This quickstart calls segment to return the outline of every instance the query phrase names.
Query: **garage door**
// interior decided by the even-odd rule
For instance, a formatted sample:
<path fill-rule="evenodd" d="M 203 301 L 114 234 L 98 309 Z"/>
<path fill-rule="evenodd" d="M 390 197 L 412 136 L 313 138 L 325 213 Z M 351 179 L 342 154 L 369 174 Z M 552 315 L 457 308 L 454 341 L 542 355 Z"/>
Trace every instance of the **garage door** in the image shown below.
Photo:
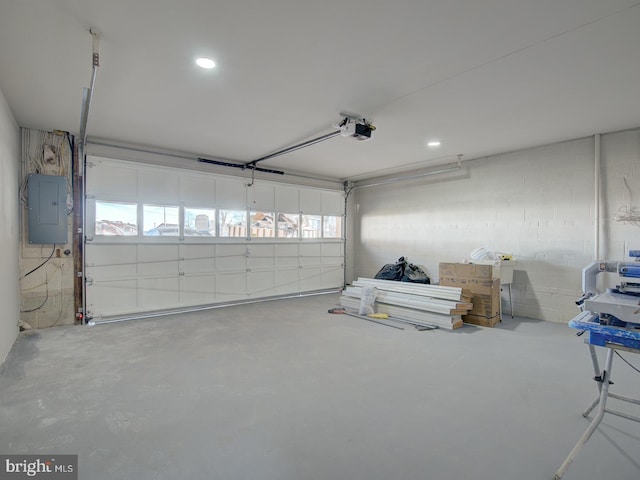
<path fill-rule="evenodd" d="M 344 243 L 344 194 L 340 191 L 262 181 L 249 186 L 247 179 L 97 157 L 88 157 L 86 180 L 86 227 L 85 261 L 87 317 L 96 322 L 145 313 L 214 305 L 339 288 L 343 285 Z"/>

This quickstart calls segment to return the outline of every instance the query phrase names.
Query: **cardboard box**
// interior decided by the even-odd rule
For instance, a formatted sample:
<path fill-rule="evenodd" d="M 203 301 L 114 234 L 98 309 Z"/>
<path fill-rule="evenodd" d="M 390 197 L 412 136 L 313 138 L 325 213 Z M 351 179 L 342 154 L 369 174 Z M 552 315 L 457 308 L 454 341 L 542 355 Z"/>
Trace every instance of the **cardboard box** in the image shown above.
<path fill-rule="evenodd" d="M 491 280 L 494 279 L 493 266 L 491 265 L 474 264 L 466 263 L 447 263 L 441 262 L 439 265 L 439 277 L 449 277 L 470 278 Z"/>
<path fill-rule="evenodd" d="M 470 314 L 468 315 L 462 315 L 463 322 L 466 323 L 478 325 L 488 327 L 493 327 L 500 322 L 500 314 L 493 317 L 489 318 L 483 316 L 479 316 Z"/>
<path fill-rule="evenodd" d="M 440 276 L 440 285 L 463 288 L 466 293 L 482 295 L 494 295 L 496 287 L 499 293 L 500 286 L 499 279 L 493 280 L 470 278 Z"/>
<path fill-rule="evenodd" d="M 491 294 L 485 295 L 473 294 L 472 299 L 473 307 L 469 314 L 484 316 L 485 318 L 489 318 L 500 315 L 500 290 L 499 281 L 495 280 Z"/>
<path fill-rule="evenodd" d="M 500 308 L 501 304 L 500 287 L 500 278 L 494 278 L 493 265 L 488 265 L 453 263 L 440 263 L 440 285 L 462 288 L 465 295 L 470 295 L 473 307 L 467 315 L 463 315 L 463 322 L 486 326 L 495 326 L 500 320 Z"/>
<path fill-rule="evenodd" d="M 441 277 L 440 281 L 440 285 L 445 286 L 458 287 L 463 289 L 463 294 L 470 294 L 473 307 L 469 313 L 487 318 L 491 318 L 495 316 L 500 316 L 500 304 L 501 300 L 500 291 L 500 280 L 487 280 L 469 279 L 450 277 Z"/>

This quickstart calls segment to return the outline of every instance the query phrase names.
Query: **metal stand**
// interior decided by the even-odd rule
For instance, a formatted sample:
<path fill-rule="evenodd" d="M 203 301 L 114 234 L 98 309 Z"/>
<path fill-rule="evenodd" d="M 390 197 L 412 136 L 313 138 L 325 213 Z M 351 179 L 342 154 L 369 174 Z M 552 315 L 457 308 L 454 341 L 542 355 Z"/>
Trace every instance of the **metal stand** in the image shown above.
<path fill-rule="evenodd" d="M 501 293 L 503 285 L 507 285 L 508 287 L 510 310 L 511 317 L 513 320 L 514 316 L 513 312 L 512 293 L 512 285 L 511 283 L 507 283 L 505 284 L 501 284 L 500 287 Z M 500 319 L 502 322 L 502 298 L 500 298 Z"/>
<path fill-rule="evenodd" d="M 585 431 L 553 477 L 554 480 L 560 480 L 580 450 L 589 439 L 600 423 L 605 413 L 608 413 L 638 422 L 640 422 L 640 418 L 623 412 L 606 408 L 606 404 L 609 397 L 635 404 L 640 405 L 640 400 L 609 392 L 610 379 L 614 353 L 615 349 L 621 349 L 638 353 L 638 350 L 626 348 L 618 345 L 610 344 L 605 345 L 607 350 L 604 370 L 600 371 L 598 360 L 594 345 L 588 344 L 594 369 L 596 381 L 598 385 L 599 393 L 596 397 L 581 414 L 586 418 L 597 405 L 598 407 L 597 413 Z"/>

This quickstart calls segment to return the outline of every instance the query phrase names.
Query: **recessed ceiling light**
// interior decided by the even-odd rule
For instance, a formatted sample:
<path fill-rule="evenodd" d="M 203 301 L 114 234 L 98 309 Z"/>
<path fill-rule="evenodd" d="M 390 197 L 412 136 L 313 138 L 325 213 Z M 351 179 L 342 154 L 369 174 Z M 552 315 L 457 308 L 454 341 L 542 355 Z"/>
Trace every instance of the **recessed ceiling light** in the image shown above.
<path fill-rule="evenodd" d="M 196 59 L 196 64 L 202 68 L 207 69 L 212 69 L 215 67 L 215 63 L 211 58 L 201 57 Z"/>
<path fill-rule="evenodd" d="M 429 147 L 438 147 L 442 144 L 441 143 L 440 141 L 431 141 L 427 143 L 428 148 Z"/>

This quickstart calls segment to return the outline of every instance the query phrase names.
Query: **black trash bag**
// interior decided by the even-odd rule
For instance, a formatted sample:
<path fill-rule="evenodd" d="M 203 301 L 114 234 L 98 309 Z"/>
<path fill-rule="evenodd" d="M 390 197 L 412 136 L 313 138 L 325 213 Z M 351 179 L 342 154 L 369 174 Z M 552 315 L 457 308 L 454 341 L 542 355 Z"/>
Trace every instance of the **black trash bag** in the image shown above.
<path fill-rule="evenodd" d="M 406 282 L 430 284 L 430 279 L 424 270 L 422 270 L 419 266 L 409 263 L 405 267 L 404 273 L 400 281 Z"/>
<path fill-rule="evenodd" d="M 383 266 L 380 270 L 374 277 L 376 279 L 389 280 L 400 281 L 403 277 L 407 263 L 404 257 L 400 257 L 395 264 L 387 264 Z"/>

